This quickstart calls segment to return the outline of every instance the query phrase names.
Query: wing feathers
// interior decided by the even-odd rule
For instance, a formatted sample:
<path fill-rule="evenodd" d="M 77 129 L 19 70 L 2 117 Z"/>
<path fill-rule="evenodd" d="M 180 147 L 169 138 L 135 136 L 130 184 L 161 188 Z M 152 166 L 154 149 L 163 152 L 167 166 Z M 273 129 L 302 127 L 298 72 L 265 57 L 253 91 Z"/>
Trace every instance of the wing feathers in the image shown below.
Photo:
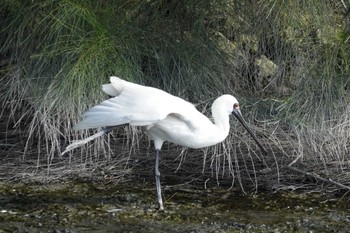
<path fill-rule="evenodd" d="M 165 118 L 170 114 L 177 114 L 178 117 L 189 123 L 196 124 L 187 120 L 187 116 L 195 115 L 199 113 L 192 104 L 180 98 L 174 96 L 161 90 L 152 87 L 148 87 L 128 82 L 113 76 L 110 79 L 111 83 L 103 85 L 102 90 L 109 95 L 117 97 L 106 100 L 87 111 L 84 115 L 84 119 L 73 128 L 78 129 L 84 129 L 127 124 L 143 126 L 159 121 Z"/>
<path fill-rule="evenodd" d="M 104 84 L 102 87 L 103 92 L 104 92 L 109 95 L 112 96 L 117 96 L 121 93 L 117 91 L 112 84 Z"/>
<path fill-rule="evenodd" d="M 123 80 L 120 79 L 120 78 L 113 76 L 109 78 L 111 83 L 102 85 L 102 90 L 107 94 L 111 96 L 119 96 L 122 91 L 124 87 L 123 84 Z"/>

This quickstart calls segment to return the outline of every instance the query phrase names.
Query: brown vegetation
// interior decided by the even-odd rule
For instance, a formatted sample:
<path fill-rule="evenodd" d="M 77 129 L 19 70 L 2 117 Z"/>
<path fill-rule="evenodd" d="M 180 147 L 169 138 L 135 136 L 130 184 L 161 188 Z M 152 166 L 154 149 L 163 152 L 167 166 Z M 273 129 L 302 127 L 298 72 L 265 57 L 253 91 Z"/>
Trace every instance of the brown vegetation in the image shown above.
<path fill-rule="evenodd" d="M 3 180 L 36 180 L 42 182 L 77 177 L 106 180 L 123 177 L 152 177 L 153 149 L 140 129 L 124 127 L 64 157 L 58 156 L 70 141 L 91 135 L 92 131 L 74 132 L 71 127 L 89 107 L 106 98 L 100 90 L 101 84 L 107 82 L 109 76 L 116 75 L 132 81 L 157 87 L 190 100 L 207 114 L 213 98 L 220 94 L 232 93 L 240 100 L 243 114 L 268 149 L 269 155 L 263 156 L 247 134 L 233 120 L 230 136 L 224 143 L 201 151 L 186 150 L 173 145 L 165 146 L 161 164 L 162 175 L 169 180 L 173 179 L 206 187 L 218 184 L 241 188 L 243 192 L 250 193 L 259 190 L 337 190 L 349 187 L 350 113 L 349 74 L 350 54 L 349 3 L 345 1 L 322 2 L 314 1 L 216 1 L 207 2 L 187 1 L 81 1 L 77 0 L 55 1 L 7 1 L 3 0 L 0 18 L 2 25 L 0 40 L 1 114 L 1 162 L 0 171 Z M 336 183 L 324 182 L 330 179 Z"/>

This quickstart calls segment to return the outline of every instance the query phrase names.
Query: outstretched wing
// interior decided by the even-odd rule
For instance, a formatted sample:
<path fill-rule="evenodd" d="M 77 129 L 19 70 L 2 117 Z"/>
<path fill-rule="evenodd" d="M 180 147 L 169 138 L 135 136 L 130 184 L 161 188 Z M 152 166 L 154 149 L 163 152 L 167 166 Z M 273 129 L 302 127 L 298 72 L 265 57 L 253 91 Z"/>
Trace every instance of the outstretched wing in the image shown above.
<path fill-rule="evenodd" d="M 196 127 L 196 122 L 193 122 L 191 116 L 200 114 L 192 104 L 178 97 L 172 95 L 156 88 L 144 86 L 125 81 L 116 77 L 111 77 L 110 79 L 111 83 L 103 85 L 103 91 L 108 94 L 116 97 L 106 100 L 99 104 L 93 107 L 84 114 L 84 119 L 74 127 L 76 130 L 110 126 L 115 126 L 125 124 L 140 126 L 148 125 L 164 119 L 168 114 L 176 114 L 182 118 L 191 128 Z"/>

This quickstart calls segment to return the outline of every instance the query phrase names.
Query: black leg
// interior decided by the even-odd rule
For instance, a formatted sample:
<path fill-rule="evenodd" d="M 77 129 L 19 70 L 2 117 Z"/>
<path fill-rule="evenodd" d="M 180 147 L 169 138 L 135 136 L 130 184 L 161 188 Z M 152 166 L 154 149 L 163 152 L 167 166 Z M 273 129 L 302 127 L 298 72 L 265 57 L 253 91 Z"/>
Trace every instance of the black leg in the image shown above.
<path fill-rule="evenodd" d="M 164 210 L 162 198 L 161 191 L 160 179 L 159 164 L 159 157 L 160 150 L 156 150 L 155 163 L 155 168 L 154 168 L 156 184 L 157 196 L 159 210 Z"/>
<path fill-rule="evenodd" d="M 104 132 L 104 134 L 106 134 L 110 133 L 113 129 L 113 127 L 105 126 L 107 127 L 102 127 L 102 129 Z"/>

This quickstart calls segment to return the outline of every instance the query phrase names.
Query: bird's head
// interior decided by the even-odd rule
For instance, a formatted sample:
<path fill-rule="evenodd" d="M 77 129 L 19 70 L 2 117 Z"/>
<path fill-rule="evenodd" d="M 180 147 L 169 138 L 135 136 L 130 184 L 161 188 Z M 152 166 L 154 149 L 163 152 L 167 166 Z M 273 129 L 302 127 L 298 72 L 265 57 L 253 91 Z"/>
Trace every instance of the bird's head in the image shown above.
<path fill-rule="evenodd" d="M 218 102 L 217 107 L 220 107 L 226 110 L 228 115 L 232 113 L 243 126 L 253 138 L 261 150 L 264 154 L 267 154 L 267 152 L 255 135 L 248 126 L 244 119 L 243 119 L 239 103 L 237 99 L 231 95 L 224 95 L 220 97 L 213 103 Z"/>

